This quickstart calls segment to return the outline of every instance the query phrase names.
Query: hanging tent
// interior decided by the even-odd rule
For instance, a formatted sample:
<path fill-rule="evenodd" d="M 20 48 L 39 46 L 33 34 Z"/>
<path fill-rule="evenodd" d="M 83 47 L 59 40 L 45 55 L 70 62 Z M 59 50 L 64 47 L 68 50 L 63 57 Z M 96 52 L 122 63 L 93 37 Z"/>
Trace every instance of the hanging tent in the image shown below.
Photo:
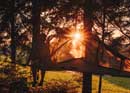
<path fill-rule="evenodd" d="M 40 7 L 36 7 L 40 5 L 37 5 L 32 8 L 34 8 L 33 13 L 36 15 L 33 15 L 33 25 L 37 27 L 34 27 L 33 30 L 33 37 L 32 52 L 30 56 L 30 59 L 33 61 L 37 62 L 38 59 L 38 63 L 35 64 L 38 64 L 42 69 L 49 70 L 69 70 L 83 72 L 91 72 L 95 74 L 106 74 L 120 76 L 130 76 L 130 60 L 129 58 L 125 58 L 120 55 L 119 55 L 116 53 L 111 51 L 112 49 L 102 44 L 97 36 L 90 32 L 85 33 L 84 36 L 83 40 L 81 39 L 82 35 L 79 37 L 78 33 L 74 36 L 66 36 L 59 39 L 61 40 L 57 40 L 57 37 L 56 37 L 49 42 L 51 44 L 45 43 L 45 39 L 43 35 L 40 31 Z M 104 51 L 104 56 L 102 56 L 102 51 Z M 76 40 L 74 39 L 76 36 Z M 38 10 L 39 12 L 36 11 Z"/>
<path fill-rule="evenodd" d="M 52 51 L 46 44 L 42 47 L 41 46 L 41 42 L 39 40 L 40 43 L 36 43 L 38 44 L 36 45 L 42 48 L 38 48 L 34 47 L 33 46 L 34 53 L 36 56 L 37 54 L 41 61 L 40 65 L 42 66 L 43 64 L 43 69 L 48 70 L 69 70 L 83 72 L 91 72 L 95 74 L 106 74 L 118 76 L 130 76 L 130 61 L 129 59 L 125 59 L 123 60 L 120 58 L 115 56 L 111 51 L 107 50 L 105 46 L 101 43 L 98 37 L 89 32 L 88 37 L 87 35 L 87 40 L 85 45 L 81 43 L 81 45 L 76 43 L 81 42 L 79 41 L 75 42 L 77 46 L 73 47 L 73 43 L 71 40 L 67 42 L 68 38 L 63 38 L 61 41 L 63 42 L 61 43 L 58 42 L 56 45 L 55 42 L 52 42 L 51 46 L 55 51 L 58 47 L 59 49 L 51 55 L 52 53 Z M 104 48 L 104 55 L 102 59 L 102 52 Z M 83 48 L 87 47 L 86 48 L 86 49 Z M 43 52 L 45 53 L 42 53 Z"/>

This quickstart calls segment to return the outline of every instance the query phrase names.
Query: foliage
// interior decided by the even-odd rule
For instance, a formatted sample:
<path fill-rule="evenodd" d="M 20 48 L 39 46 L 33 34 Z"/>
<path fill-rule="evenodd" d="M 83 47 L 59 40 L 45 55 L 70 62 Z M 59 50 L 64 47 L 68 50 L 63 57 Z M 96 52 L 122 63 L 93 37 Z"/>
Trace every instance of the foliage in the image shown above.
<path fill-rule="evenodd" d="M 16 78 L 29 78 L 30 76 L 30 72 L 29 67 L 26 67 L 26 68 L 19 65 L 16 65 L 15 68 L 15 73 L 13 74 L 17 75 L 15 77 L 11 74 L 13 73 L 12 66 L 14 66 L 10 63 L 12 62 L 0 62 L 0 70 L 1 78 L 0 76 L 1 80 L 5 79 L 3 80 L 10 80 L 10 81 Z"/>
<path fill-rule="evenodd" d="M 27 79 L 28 78 L 30 74 L 29 74 L 27 69 L 29 68 L 24 68 L 18 65 L 16 65 L 16 68 L 15 65 L 11 64 L 11 62 L 0 62 L 0 87 L 1 85 L 0 90 L 1 92 L 10 91 L 12 91 L 14 93 L 20 93 L 19 91 L 23 92 L 24 90 L 24 92 L 28 90 L 28 86 Z M 12 68 L 15 68 L 15 69 L 12 70 Z M 7 90 L 4 90 L 5 89 Z"/>
<path fill-rule="evenodd" d="M 66 81 L 68 80 L 65 81 L 61 80 L 52 80 L 48 82 L 45 84 L 45 85 L 44 89 L 46 93 L 78 93 L 78 89 L 76 88 L 79 88 L 79 85 L 75 83 L 71 80 Z"/>

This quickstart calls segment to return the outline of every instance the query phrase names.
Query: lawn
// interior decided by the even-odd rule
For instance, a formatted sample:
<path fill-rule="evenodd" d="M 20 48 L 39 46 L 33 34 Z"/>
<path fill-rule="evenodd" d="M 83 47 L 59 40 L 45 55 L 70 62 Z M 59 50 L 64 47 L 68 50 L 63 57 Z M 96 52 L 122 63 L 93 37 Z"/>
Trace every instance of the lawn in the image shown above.
<path fill-rule="evenodd" d="M 102 87 L 102 93 L 130 93 L 130 85 L 129 87 L 130 82 L 130 78 L 113 77 L 111 76 L 103 76 Z M 81 80 L 82 75 L 81 73 L 65 72 L 47 72 L 45 78 L 45 82 L 49 82 L 49 81 L 57 79 L 56 80 L 60 79 L 58 80 L 73 80 L 73 81 L 78 83 L 80 86 L 79 85 L 79 90 L 81 93 L 82 83 L 82 78 Z M 93 88 L 92 93 L 97 93 L 98 89 L 98 85 L 99 77 L 97 75 L 93 75 L 93 80 L 92 85 L 93 83 L 92 90 Z M 69 83 L 68 84 L 69 86 Z"/>

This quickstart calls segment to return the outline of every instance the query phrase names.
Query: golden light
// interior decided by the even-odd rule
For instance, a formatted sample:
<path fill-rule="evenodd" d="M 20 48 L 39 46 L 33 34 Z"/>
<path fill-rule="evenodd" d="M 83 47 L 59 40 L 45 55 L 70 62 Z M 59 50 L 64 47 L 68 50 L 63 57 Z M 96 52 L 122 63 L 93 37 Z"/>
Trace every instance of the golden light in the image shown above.
<path fill-rule="evenodd" d="M 53 57 L 52 60 L 56 60 L 56 62 L 60 62 L 64 60 L 75 58 L 84 58 L 86 55 L 86 45 L 88 41 L 89 34 L 84 30 L 83 23 L 79 23 L 75 26 L 76 25 L 69 27 L 69 29 L 65 35 L 64 36 L 66 37 L 60 38 L 61 39 L 59 43 L 59 38 L 59 37 L 51 42 L 52 47 L 50 49 L 52 53 L 57 49 L 58 49 L 58 50 Z"/>
<path fill-rule="evenodd" d="M 71 48 L 70 49 L 70 53 L 74 58 L 78 58 L 85 57 L 85 52 L 86 46 L 85 48 L 87 39 L 87 33 L 84 31 L 83 26 L 82 24 L 77 24 L 75 29 L 75 27 L 72 27 L 70 30 L 70 31 L 67 36 L 68 36 L 69 39 L 70 37 L 71 45 L 70 43 Z"/>
<path fill-rule="evenodd" d="M 75 32 L 71 32 L 69 35 L 70 39 L 75 42 L 85 43 L 86 39 L 86 36 L 84 32 L 82 31 L 73 31 Z"/>
<path fill-rule="evenodd" d="M 78 40 L 82 39 L 81 38 L 81 34 L 78 32 L 77 32 L 73 34 L 73 39 Z"/>
<path fill-rule="evenodd" d="M 85 42 L 86 36 L 86 32 L 84 30 L 83 23 L 77 23 L 79 24 L 75 24 L 77 25 L 75 26 L 70 27 L 70 31 L 67 35 L 67 37 L 69 37 L 72 41 L 76 41 L 75 40 L 79 42 Z"/>

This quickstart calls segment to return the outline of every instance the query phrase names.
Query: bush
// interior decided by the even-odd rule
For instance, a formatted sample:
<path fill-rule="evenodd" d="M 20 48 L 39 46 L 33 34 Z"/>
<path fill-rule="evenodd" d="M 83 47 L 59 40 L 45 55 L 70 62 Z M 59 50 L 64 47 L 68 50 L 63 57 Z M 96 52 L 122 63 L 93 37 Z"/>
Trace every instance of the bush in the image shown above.
<path fill-rule="evenodd" d="M 78 89 L 80 86 L 75 82 L 71 80 L 63 81 L 65 80 L 52 80 L 50 81 L 46 83 L 45 82 L 45 86 L 44 89 L 45 93 L 78 93 Z"/>

